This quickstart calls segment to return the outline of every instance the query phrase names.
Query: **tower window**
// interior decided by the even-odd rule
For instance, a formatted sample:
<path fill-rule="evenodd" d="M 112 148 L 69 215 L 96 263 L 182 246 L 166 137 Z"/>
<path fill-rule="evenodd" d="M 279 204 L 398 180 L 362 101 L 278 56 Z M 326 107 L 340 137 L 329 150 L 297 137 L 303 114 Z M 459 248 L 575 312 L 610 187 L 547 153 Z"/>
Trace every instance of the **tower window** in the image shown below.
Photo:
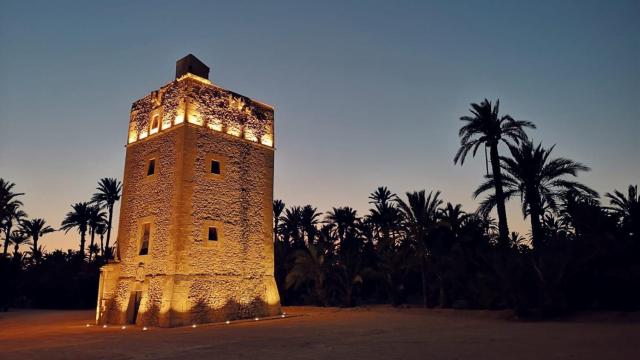
<path fill-rule="evenodd" d="M 159 115 L 154 115 L 152 118 L 150 132 L 152 134 L 157 133 L 159 128 Z"/>
<path fill-rule="evenodd" d="M 139 255 L 147 255 L 149 250 L 150 230 L 150 224 L 146 222 L 143 226 L 142 236 L 140 244 L 140 248 Z"/>
<path fill-rule="evenodd" d="M 211 241 L 218 241 L 218 232 L 216 227 L 209 227 L 208 230 L 208 240 Z"/>
<path fill-rule="evenodd" d="M 155 159 L 151 159 L 148 164 L 147 171 L 147 176 L 151 176 L 155 174 Z"/>
<path fill-rule="evenodd" d="M 210 169 L 210 173 L 212 174 L 219 175 L 221 174 L 221 170 L 220 161 L 216 160 L 211 160 Z"/>

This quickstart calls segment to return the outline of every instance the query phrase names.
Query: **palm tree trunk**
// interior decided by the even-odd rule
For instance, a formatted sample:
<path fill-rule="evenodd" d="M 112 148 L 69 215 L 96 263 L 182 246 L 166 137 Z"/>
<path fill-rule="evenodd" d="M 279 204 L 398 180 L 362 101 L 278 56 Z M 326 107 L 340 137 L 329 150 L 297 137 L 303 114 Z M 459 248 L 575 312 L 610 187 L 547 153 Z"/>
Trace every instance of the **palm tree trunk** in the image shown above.
<path fill-rule="evenodd" d="M 9 242 L 10 227 L 8 225 L 4 230 L 6 235 L 4 243 L 4 249 L 3 254 L 6 256 L 8 252 Z"/>
<path fill-rule="evenodd" d="M 100 252 L 102 257 L 104 257 L 104 231 L 102 231 L 100 235 Z"/>
<path fill-rule="evenodd" d="M 111 232 L 112 222 L 113 208 L 113 204 L 109 204 L 108 207 L 108 217 L 107 236 L 105 246 L 106 251 L 107 249 L 107 253 L 109 253 L 110 238 Z"/>
<path fill-rule="evenodd" d="M 84 251 L 86 239 L 85 240 L 86 230 L 81 232 L 80 247 L 80 253 L 82 256 L 83 262 L 84 260 L 84 256 L 85 252 Z"/>
<path fill-rule="evenodd" d="M 538 249 L 541 244 L 542 228 L 541 219 L 542 211 L 538 201 L 535 201 L 540 197 L 536 197 L 536 194 L 532 194 L 529 198 L 534 200 L 530 202 L 529 206 L 530 210 L 531 225 L 532 243 L 534 250 Z"/>
<path fill-rule="evenodd" d="M 33 234 L 33 257 L 37 260 L 40 256 L 38 247 L 38 243 L 39 237 L 37 233 L 35 234 Z"/>
<path fill-rule="evenodd" d="M 90 230 L 90 238 L 89 257 L 89 261 L 91 261 L 93 253 L 94 244 L 95 236 L 95 230 L 92 226 Z"/>
<path fill-rule="evenodd" d="M 495 187 L 496 202 L 496 206 L 498 217 L 499 236 L 500 244 L 505 247 L 507 246 L 509 233 L 506 212 L 504 195 L 499 157 L 497 146 L 499 144 L 495 143 L 490 145 L 490 151 L 491 163 Z"/>

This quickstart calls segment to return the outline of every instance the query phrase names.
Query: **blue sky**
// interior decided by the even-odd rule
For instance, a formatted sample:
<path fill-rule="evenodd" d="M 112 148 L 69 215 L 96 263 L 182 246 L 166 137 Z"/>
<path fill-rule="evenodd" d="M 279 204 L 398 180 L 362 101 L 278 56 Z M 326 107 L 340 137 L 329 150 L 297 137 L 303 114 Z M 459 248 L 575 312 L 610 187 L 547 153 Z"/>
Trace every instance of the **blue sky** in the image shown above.
<path fill-rule="evenodd" d="M 484 158 L 469 159 L 462 168 L 451 161 L 458 145 L 457 131 L 471 102 L 500 98 L 503 112 L 539 125 L 530 137 L 548 146 L 557 144 L 554 154 L 586 163 L 593 169 L 579 179 L 603 193 L 640 181 L 640 115 L 640 1 L 436 1 L 292 1 L 288 2 L 236 1 L 120 1 L 98 2 L 4 1 L 0 3 L 0 176 L 17 184 L 30 217 L 43 217 L 57 227 L 71 203 L 88 200 L 99 177 L 122 177 L 128 114 L 132 102 L 173 79 L 175 60 L 191 52 L 211 67 L 213 82 L 276 107 L 276 166 L 275 195 L 290 205 L 311 203 L 323 212 L 334 206 L 354 206 L 363 215 L 367 208 L 367 195 L 381 184 L 399 194 L 416 189 L 441 190 L 447 201 L 463 203 L 468 211 L 477 205 L 470 195 L 484 172 Z M 46 249 L 76 247 L 77 233 L 46 235 Z M 525 233 L 529 231 L 516 203 L 509 205 L 512 229 Z"/>

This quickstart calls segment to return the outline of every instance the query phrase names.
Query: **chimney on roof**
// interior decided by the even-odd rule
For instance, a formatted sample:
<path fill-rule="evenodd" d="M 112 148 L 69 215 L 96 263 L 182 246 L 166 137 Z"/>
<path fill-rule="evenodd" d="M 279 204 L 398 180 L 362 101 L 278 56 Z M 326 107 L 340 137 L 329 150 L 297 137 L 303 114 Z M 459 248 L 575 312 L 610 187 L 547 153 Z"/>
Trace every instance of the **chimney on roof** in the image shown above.
<path fill-rule="evenodd" d="M 188 73 L 207 79 L 209 79 L 209 74 L 210 68 L 193 55 L 189 53 L 188 55 L 180 59 L 176 63 L 176 79 Z"/>

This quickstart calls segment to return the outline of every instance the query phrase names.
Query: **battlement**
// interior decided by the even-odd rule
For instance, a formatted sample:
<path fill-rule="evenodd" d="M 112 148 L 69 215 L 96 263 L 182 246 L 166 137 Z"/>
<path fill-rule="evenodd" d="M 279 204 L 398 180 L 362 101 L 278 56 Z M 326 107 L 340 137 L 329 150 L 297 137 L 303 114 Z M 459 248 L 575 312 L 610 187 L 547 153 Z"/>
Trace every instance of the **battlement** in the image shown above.
<path fill-rule="evenodd" d="M 176 79 L 132 104 L 128 133 L 127 144 L 131 144 L 185 122 L 205 127 L 214 131 L 222 132 L 243 139 L 270 147 L 274 147 L 274 134 L 273 130 L 274 110 L 271 106 L 225 89 L 214 84 L 206 78 L 189 72 L 183 73 Z"/>

